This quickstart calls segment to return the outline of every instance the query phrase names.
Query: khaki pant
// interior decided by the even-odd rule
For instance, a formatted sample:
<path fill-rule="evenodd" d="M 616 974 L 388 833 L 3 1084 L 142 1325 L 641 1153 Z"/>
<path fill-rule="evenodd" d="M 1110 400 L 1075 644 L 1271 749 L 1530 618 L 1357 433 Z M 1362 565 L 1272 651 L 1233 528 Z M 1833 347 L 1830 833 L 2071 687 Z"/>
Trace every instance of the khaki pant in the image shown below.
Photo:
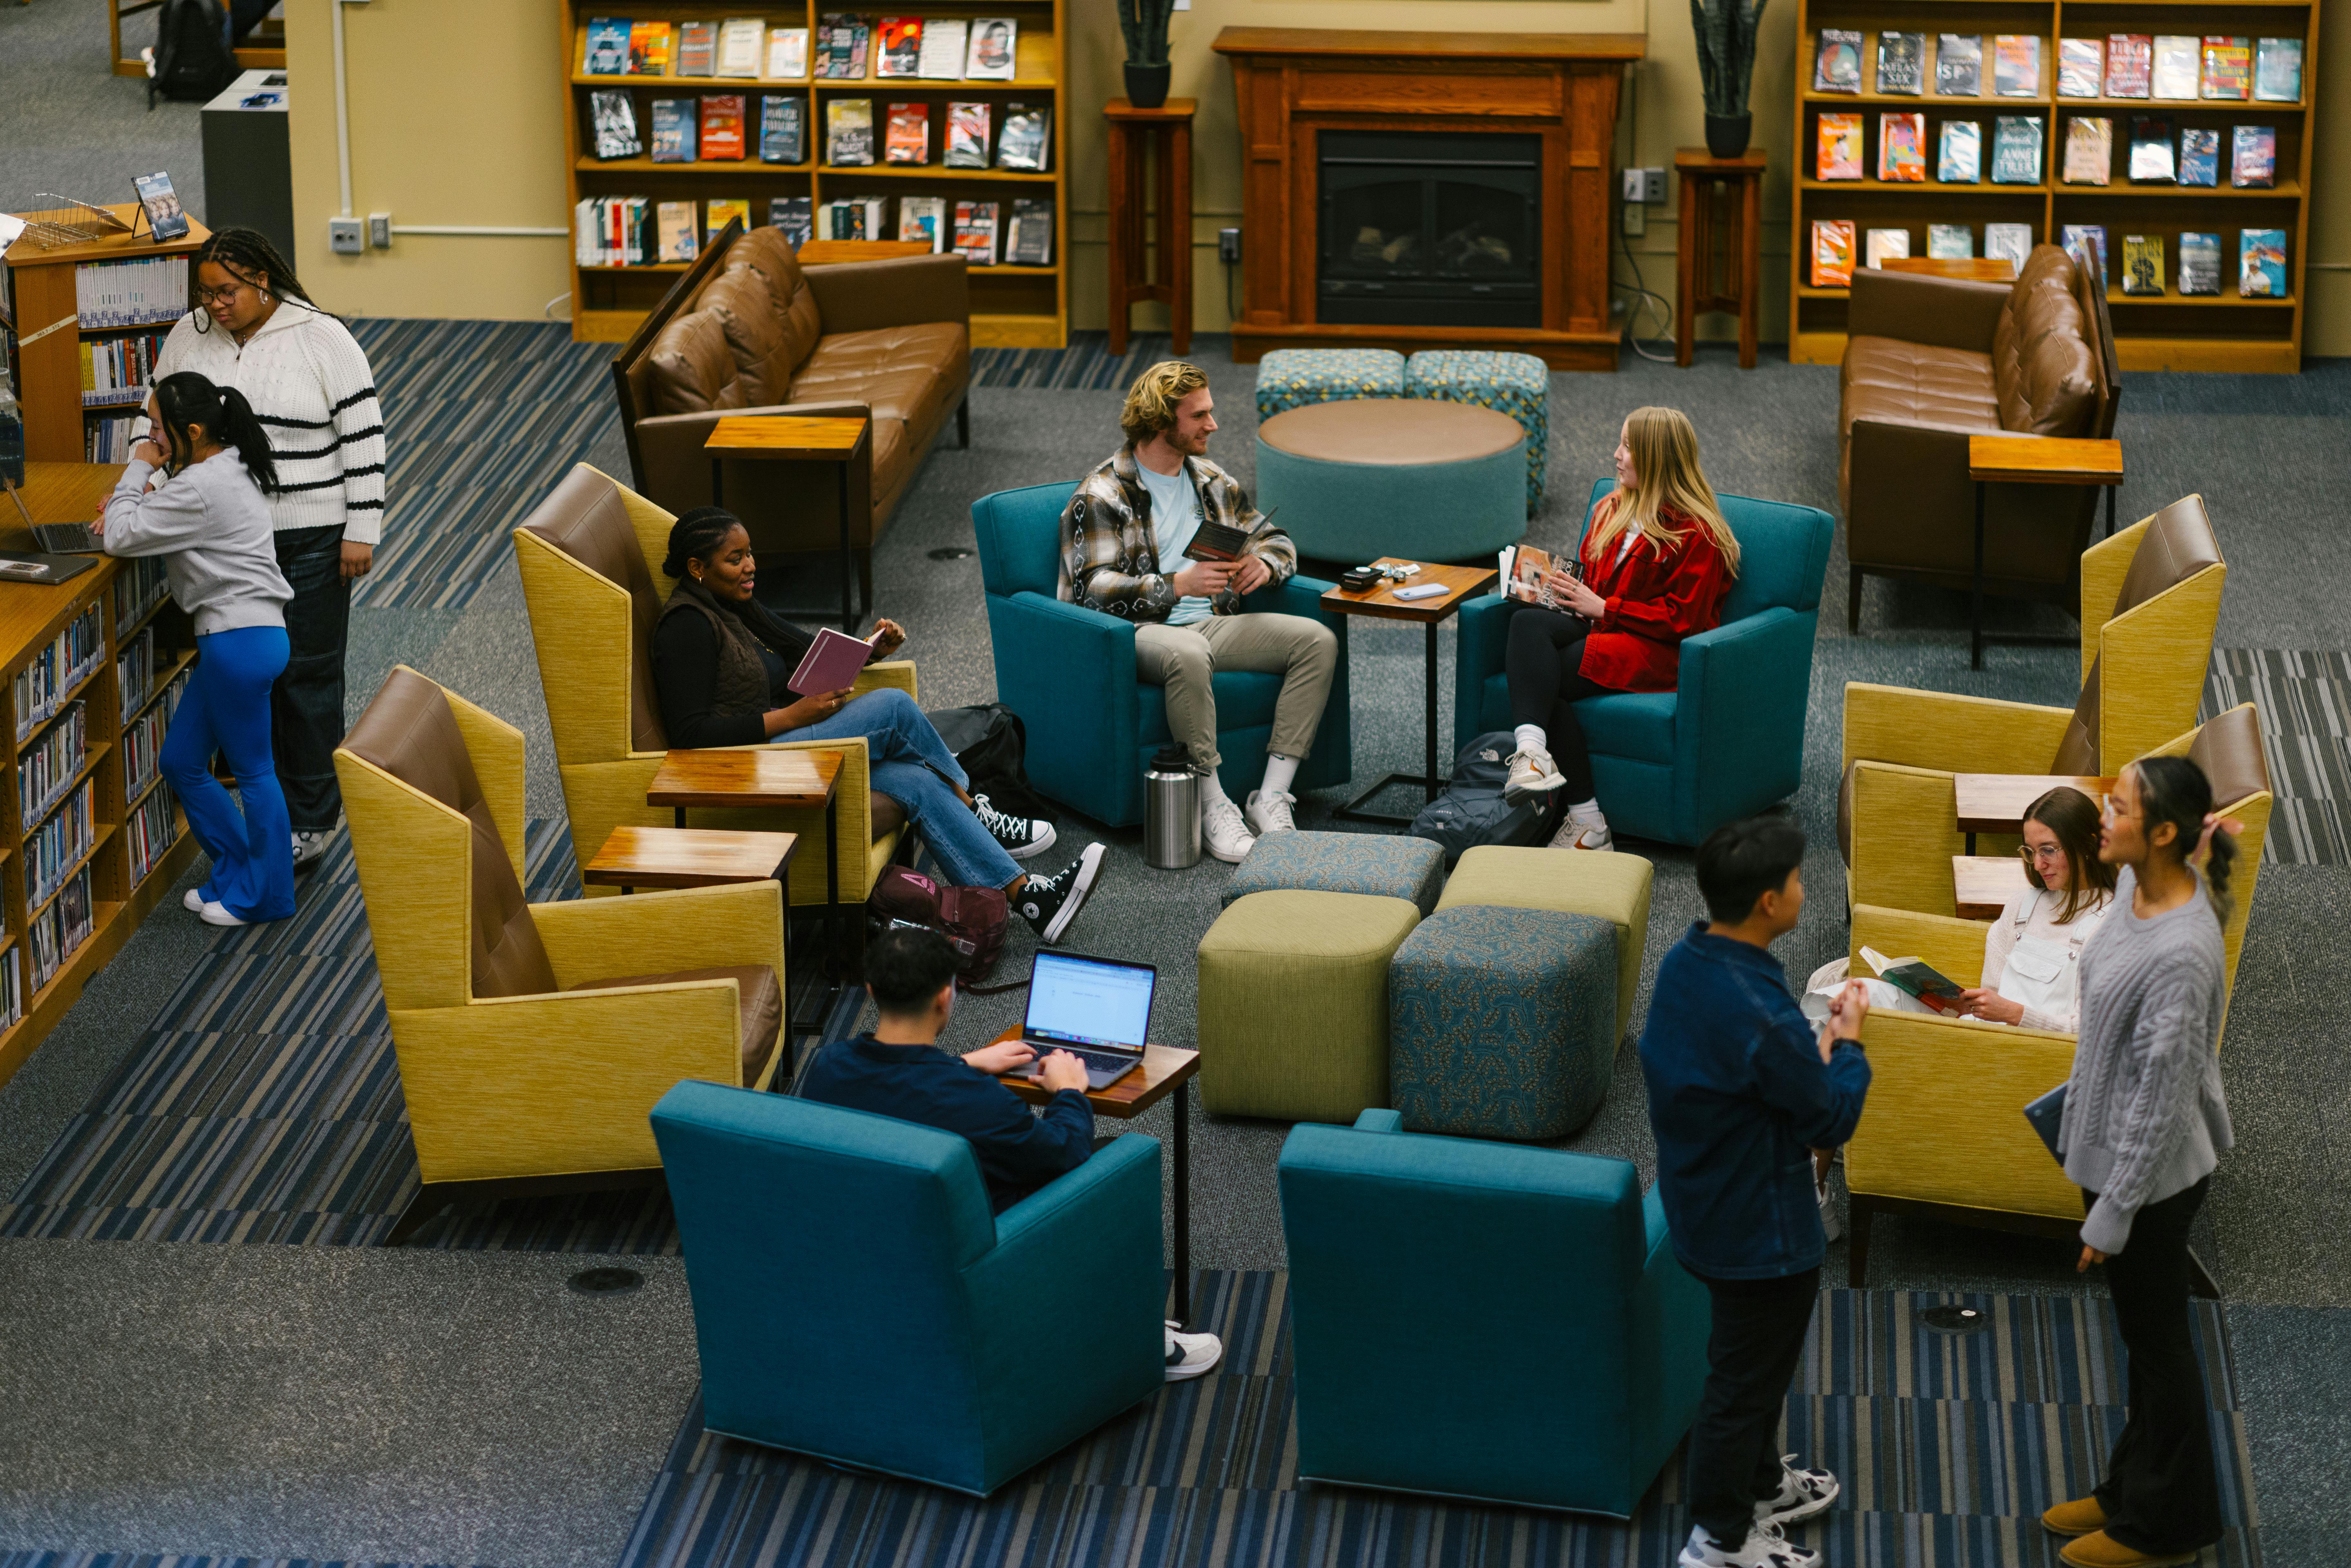
<path fill-rule="evenodd" d="M 1196 769 L 1214 769 L 1220 762 L 1212 676 L 1218 670 L 1281 674 L 1283 682 L 1276 706 L 1270 744 L 1271 753 L 1301 760 L 1308 755 L 1326 702 L 1336 665 L 1337 642 L 1330 628 L 1318 620 L 1277 613 L 1220 615 L 1184 627 L 1144 623 L 1135 628 L 1137 677 L 1165 688 L 1168 724 L 1174 739 L 1186 747 Z"/>

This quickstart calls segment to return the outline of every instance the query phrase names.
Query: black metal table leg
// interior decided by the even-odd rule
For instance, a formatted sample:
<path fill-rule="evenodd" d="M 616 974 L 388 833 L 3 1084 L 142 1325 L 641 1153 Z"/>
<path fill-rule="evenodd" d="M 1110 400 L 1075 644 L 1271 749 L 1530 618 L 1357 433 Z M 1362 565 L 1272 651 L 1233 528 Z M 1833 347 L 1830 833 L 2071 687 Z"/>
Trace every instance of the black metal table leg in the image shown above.
<path fill-rule="evenodd" d="M 1335 819 L 1408 828 L 1414 816 L 1365 810 L 1366 803 L 1391 788 L 1413 784 L 1423 786 L 1425 801 L 1434 801 L 1447 781 L 1438 768 L 1438 716 L 1437 621 L 1426 623 L 1425 664 L 1426 737 L 1424 773 L 1418 776 L 1397 772 L 1385 773 L 1331 813 Z"/>
<path fill-rule="evenodd" d="M 2104 537 L 2112 538 L 2116 528 L 2118 485 L 2105 486 L 2105 521 Z"/>
<path fill-rule="evenodd" d="M 1437 622 L 1432 621 L 1426 624 L 1425 663 L 1426 701 L 1426 800 L 1431 803 L 1437 799 L 1439 784 L 1437 754 L 1438 741 L 1438 673 Z"/>
<path fill-rule="evenodd" d="M 827 924 L 828 939 L 838 957 L 843 945 L 841 940 L 838 844 L 838 821 L 837 812 L 839 791 L 837 785 L 828 800 L 826 809 Z"/>
<path fill-rule="evenodd" d="M 1973 571 L 1971 606 L 1971 669 L 1980 670 L 1983 643 L 1982 618 L 1986 485 L 1982 480 L 1975 484 Z"/>
<path fill-rule="evenodd" d="M 1188 1325 L 1191 1315 L 1188 1118 L 1188 1080 L 1177 1085 L 1173 1100 L 1173 1144 L 1174 1175 L 1173 1207 L 1174 1317 L 1178 1323 Z"/>
<path fill-rule="evenodd" d="M 844 633 L 854 634 L 857 618 L 852 607 L 853 576 L 851 545 L 851 509 L 850 459 L 837 465 L 839 504 L 839 549 L 841 576 L 841 623 Z"/>
<path fill-rule="evenodd" d="M 714 457 L 711 461 L 712 477 L 712 504 L 714 507 L 723 507 L 723 459 Z"/>

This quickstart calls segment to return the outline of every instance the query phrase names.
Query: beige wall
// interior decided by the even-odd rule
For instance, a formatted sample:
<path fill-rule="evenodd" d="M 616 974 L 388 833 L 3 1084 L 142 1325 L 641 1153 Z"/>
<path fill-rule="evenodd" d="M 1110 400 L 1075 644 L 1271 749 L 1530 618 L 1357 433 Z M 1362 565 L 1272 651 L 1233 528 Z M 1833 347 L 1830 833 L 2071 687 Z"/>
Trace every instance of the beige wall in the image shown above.
<path fill-rule="evenodd" d="M 397 223 L 565 226 L 558 7 L 549 0 L 374 0 L 346 8 L 355 212 L 391 210 Z M 1215 258 L 1215 231 L 1239 224 L 1239 152 L 1230 68 L 1209 45 L 1225 26 L 1648 33 L 1649 57 L 1629 70 L 1617 141 L 1620 162 L 1669 166 L 1675 148 L 1702 141 L 1702 116 L 1688 7 L 1682 0 L 1197 0 L 1172 24 L 1173 94 L 1200 99 L 1195 154 L 1196 325 L 1204 331 L 1226 326 L 1226 270 Z M 392 251 L 336 257 L 326 247 L 326 218 L 339 210 L 328 0 L 289 0 L 287 14 L 298 270 L 332 308 L 362 315 L 530 319 L 569 287 L 568 240 L 400 236 Z M 2305 347 L 2311 354 L 2351 355 L 2351 24 L 2323 34 L 2315 80 L 2329 109 L 2318 117 L 2310 233 Z M 1772 158 L 1765 195 L 1763 337 L 1784 340 L 1795 15 L 1794 0 L 1771 0 L 1764 16 L 1752 97 L 1756 141 Z M 1081 108 L 1071 126 L 1072 325 L 1104 326 L 1104 153 Z M 1123 92 L 1123 44 L 1111 8 L 1096 0 L 1071 0 L 1071 104 L 1096 104 Z M 1647 235 L 1631 241 L 1642 282 L 1663 296 L 1673 292 L 1675 227 L 1671 202 L 1651 209 Z M 1165 321 L 1161 307 L 1137 308 L 1138 328 Z M 1713 316 L 1700 325 L 1709 337 L 1726 334 L 1729 323 Z M 1617 275 L 1633 277 L 1618 246 Z"/>

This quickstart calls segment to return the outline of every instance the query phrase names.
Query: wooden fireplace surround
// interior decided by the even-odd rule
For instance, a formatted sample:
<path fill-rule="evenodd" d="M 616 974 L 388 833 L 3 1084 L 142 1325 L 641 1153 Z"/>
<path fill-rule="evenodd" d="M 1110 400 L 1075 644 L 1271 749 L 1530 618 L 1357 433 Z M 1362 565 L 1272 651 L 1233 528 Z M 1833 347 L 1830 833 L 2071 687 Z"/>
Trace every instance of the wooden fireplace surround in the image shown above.
<path fill-rule="evenodd" d="M 1609 253 L 1614 143 L 1623 64 L 1645 55 L 1643 36 L 1427 32 L 1227 27 L 1213 46 L 1232 61 L 1243 149 L 1243 310 L 1232 327 L 1232 357 L 1251 363 L 1270 349 L 1358 346 L 1412 350 L 1437 347 L 1508 350 L 1538 355 L 1555 370 L 1614 371 L 1621 333 L 1611 322 Z M 1529 328 L 1431 327 L 1324 323 L 1316 320 L 1317 136 L 1322 130 L 1495 131 L 1539 134 L 1542 140 L 1541 326 Z"/>

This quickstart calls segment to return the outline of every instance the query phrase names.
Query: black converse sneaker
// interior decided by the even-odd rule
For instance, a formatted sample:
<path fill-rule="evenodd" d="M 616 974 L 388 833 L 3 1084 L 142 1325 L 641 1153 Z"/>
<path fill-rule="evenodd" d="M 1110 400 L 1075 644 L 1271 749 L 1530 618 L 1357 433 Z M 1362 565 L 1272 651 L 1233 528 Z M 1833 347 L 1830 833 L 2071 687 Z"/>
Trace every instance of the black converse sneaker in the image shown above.
<path fill-rule="evenodd" d="M 973 796 L 973 809 L 978 820 L 1007 854 L 1017 860 L 1028 859 L 1051 847 L 1056 841 L 1055 828 L 1048 821 L 1008 814 L 996 810 L 987 793 Z"/>
<path fill-rule="evenodd" d="M 1076 860 L 1050 880 L 1030 874 L 1015 899 L 1017 910 L 1032 925 L 1041 945 L 1057 946 L 1084 903 L 1097 879 L 1104 855 L 1104 845 L 1096 842 L 1088 844 Z"/>

